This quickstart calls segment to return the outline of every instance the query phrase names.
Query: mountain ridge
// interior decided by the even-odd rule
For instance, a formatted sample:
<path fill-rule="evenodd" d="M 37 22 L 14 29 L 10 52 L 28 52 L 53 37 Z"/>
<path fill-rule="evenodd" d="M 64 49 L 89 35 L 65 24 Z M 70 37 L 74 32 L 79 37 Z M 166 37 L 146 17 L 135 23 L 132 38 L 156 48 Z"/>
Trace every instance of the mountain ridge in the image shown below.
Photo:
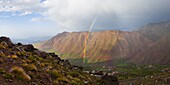
<path fill-rule="evenodd" d="M 127 59 L 131 57 L 137 53 L 135 52 L 141 51 L 141 50 L 146 48 L 153 43 L 151 41 L 140 34 L 136 32 L 115 31 L 111 30 L 106 30 L 108 31 L 104 31 L 94 32 L 90 33 L 87 46 L 88 46 L 86 51 L 87 51 L 87 58 L 89 58 L 88 61 L 91 63 L 103 61 L 119 59 Z M 40 47 L 37 46 L 39 45 L 35 45 L 37 48 L 48 51 L 52 49 L 55 51 L 57 51 L 59 53 L 64 53 L 76 55 L 75 56 L 71 58 L 73 58 L 77 57 L 80 58 L 82 57 L 82 53 L 84 48 L 84 39 L 86 35 L 89 32 L 73 32 L 71 33 L 66 32 L 59 34 L 49 40 L 42 43 Z M 88 56 L 92 56 L 94 57 L 90 57 L 90 59 Z M 69 58 L 72 56 L 68 55 Z M 62 47 L 59 46 L 64 46 Z M 56 47 L 58 48 L 55 48 Z"/>

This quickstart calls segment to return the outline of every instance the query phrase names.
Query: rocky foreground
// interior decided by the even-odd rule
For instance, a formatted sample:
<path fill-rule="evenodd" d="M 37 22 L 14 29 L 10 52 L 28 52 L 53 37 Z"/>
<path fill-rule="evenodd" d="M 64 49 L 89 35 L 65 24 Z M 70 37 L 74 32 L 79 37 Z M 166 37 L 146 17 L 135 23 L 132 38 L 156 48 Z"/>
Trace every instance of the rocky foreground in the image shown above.
<path fill-rule="evenodd" d="M 54 53 L 47 53 L 43 51 L 41 51 L 33 47 L 33 45 L 22 45 L 21 43 L 15 44 L 13 44 L 11 40 L 9 38 L 5 37 L 0 37 L 0 85 L 117 85 L 119 84 L 117 78 L 113 76 L 104 75 L 100 75 L 100 77 L 97 77 L 93 75 L 84 72 L 82 67 L 75 66 L 70 64 L 71 63 L 67 60 L 62 60 L 59 56 Z"/>

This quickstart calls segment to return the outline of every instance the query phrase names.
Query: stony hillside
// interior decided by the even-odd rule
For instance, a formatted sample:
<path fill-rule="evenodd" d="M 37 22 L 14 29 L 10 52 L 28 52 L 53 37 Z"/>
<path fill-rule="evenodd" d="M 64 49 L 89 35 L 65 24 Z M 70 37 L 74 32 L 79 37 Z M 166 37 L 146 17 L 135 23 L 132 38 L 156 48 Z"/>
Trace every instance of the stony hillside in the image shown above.
<path fill-rule="evenodd" d="M 22 45 L 21 43 L 15 44 L 13 44 L 9 38 L 5 37 L 0 37 L 0 85 L 85 85 L 97 85 L 95 84 L 104 85 L 108 85 L 113 84 L 117 85 L 118 84 L 118 80 L 114 80 L 116 79 L 116 77 L 112 78 L 106 75 L 102 76 L 99 78 L 83 72 L 83 68 L 81 67 L 71 65 L 69 61 L 67 60 L 63 60 L 59 57 L 53 53 L 47 53 L 39 50 L 35 48 L 31 45 Z M 110 81 L 107 80 L 110 79 Z"/>
<path fill-rule="evenodd" d="M 136 32 L 132 32 L 116 31 L 110 31 L 112 30 L 108 31 L 92 32 L 89 36 L 89 38 L 87 43 L 87 47 L 86 54 L 87 62 L 90 63 L 105 61 L 109 61 L 111 60 L 114 61 L 112 62 L 117 61 L 117 59 L 128 59 L 137 53 L 143 50 L 152 44 L 152 41 L 144 37 L 140 34 Z M 36 47 L 42 50 L 49 51 L 53 51 L 59 53 L 60 53 L 61 57 L 66 59 L 83 58 L 84 40 L 87 33 L 88 32 L 73 32 L 71 33 L 65 32 L 59 34 L 47 41 L 42 42 L 35 44 Z"/>
<path fill-rule="evenodd" d="M 170 34 L 168 34 L 168 35 L 162 38 L 153 44 L 152 46 L 145 50 L 139 53 L 133 58 L 130 60 L 133 62 L 140 65 L 147 64 L 161 64 L 170 65 Z"/>
<path fill-rule="evenodd" d="M 167 21 L 166 21 L 158 23 L 152 23 L 145 26 L 138 31 L 138 32 L 142 34 L 146 37 L 153 41 L 156 41 L 160 39 L 168 34 L 170 34 L 170 20 L 169 20 Z"/>
<path fill-rule="evenodd" d="M 147 64 L 165 64 L 169 65 L 170 59 L 170 44 L 169 46 L 170 40 L 170 21 L 163 21 L 165 22 L 155 23 L 149 24 L 142 28 L 137 32 L 141 33 L 144 36 L 153 41 L 153 44 L 145 50 L 144 50 L 141 52 L 140 52 L 134 56 L 134 57 L 130 59 L 130 61 L 140 65 Z"/>

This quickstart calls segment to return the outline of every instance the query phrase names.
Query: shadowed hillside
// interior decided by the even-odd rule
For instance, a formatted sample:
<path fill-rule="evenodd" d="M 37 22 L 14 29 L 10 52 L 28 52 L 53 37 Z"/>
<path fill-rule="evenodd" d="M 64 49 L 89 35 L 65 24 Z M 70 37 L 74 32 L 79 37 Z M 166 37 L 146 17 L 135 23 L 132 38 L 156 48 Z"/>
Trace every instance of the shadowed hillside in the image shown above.
<path fill-rule="evenodd" d="M 133 58 L 130 60 L 133 62 L 140 65 L 143 64 L 141 65 L 146 64 L 163 64 L 167 65 L 166 64 L 170 65 L 170 36 L 168 33 L 168 35 L 162 38 L 153 44 L 152 46 L 138 54 Z"/>

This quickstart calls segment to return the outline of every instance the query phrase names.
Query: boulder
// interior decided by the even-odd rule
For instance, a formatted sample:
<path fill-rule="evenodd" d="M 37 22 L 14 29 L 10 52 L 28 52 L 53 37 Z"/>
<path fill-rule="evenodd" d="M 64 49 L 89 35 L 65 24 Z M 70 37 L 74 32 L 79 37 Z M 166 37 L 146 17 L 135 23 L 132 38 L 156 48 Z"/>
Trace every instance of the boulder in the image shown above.
<path fill-rule="evenodd" d="M 69 66 L 72 64 L 68 61 L 70 60 L 65 60 L 65 64 Z"/>
<path fill-rule="evenodd" d="M 36 54 L 41 57 L 47 59 L 50 55 L 47 53 L 43 51 L 36 50 L 32 53 Z"/>
<path fill-rule="evenodd" d="M 104 75 L 103 71 L 99 71 L 95 73 L 93 74 L 95 75 Z"/>
<path fill-rule="evenodd" d="M 1 38 L 0 36 L 0 43 L 4 43 L 10 47 L 14 46 L 14 45 L 10 39 L 10 38 L 2 36 Z"/>
<path fill-rule="evenodd" d="M 83 69 L 83 67 L 77 66 L 73 66 L 75 65 L 71 66 L 72 71 L 73 70 L 77 70 L 82 71 Z"/>
<path fill-rule="evenodd" d="M 22 43 L 19 42 L 15 45 L 19 46 L 22 46 Z"/>
<path fill-rule="evenodd" d="M 33 45 L 29 44 L 27 45 L 23 45 L 22 49 L 29 52 L 33 52 L 35 49 Z"/>
<path fill-rule="evenodd" d="M 59 57 L 59 56 L 54 53 L 47 53 L 50 55 L 56 59 L 56 60 L 61 61 L 63 60 Z"/>
<path fill-rule="evenodd" d="M 170 84 L 170 77 L 169 77 L 165 79 L 165 83 L 168 85 Z"/>
<path fill-rule="evenodd" d="M 104 85 L 119 85 L 119 83 L 117 77 L 113 76 L 110 76 L 106 74 L 106 75 L 103 76 L 102 79 Z"/>
<path fill-rule="evenodd" d="M 49 55 L 51 55 L 53 57 L 57 57 L 59 56 L 54 53 L 49 53 Z"/>

